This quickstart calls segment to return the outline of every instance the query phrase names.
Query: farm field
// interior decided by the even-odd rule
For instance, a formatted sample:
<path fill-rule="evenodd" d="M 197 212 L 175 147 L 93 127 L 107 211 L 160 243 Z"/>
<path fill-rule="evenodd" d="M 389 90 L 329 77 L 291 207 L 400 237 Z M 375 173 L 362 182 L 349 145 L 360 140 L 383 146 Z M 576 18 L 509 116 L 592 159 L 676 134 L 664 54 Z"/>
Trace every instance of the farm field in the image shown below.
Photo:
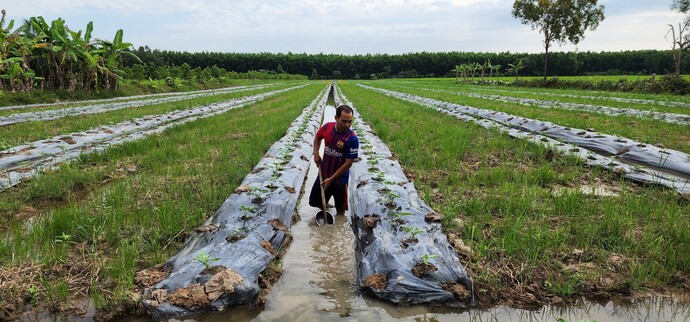
<path fill-rule="evenodd" d="M 23 122 L 11 124 L 1 127 L 2 143 L 5 148 L 58 135 L 73 132 L 87 130 L 94 127 L 115 123 L 134 118 L 164 113 L 175 110 L 193 107 L 251 95 L 267 91 L 267 89 L 255 89 L 257 90 L 242 91 L 227 93 L 221 93 L 217 95 L 186 99 L 170 103 L 159 103 L 153 102 L 145 108 L 127 108 L 115 110 L 106 110 L 101 113 L 90 114 L 76 117 L 72 116 L 57 119 L 38 122 Z M 272 89 L 286 88 L 292 85 L 285 84 Z M 26 113 L 23 109 L 20 113 Z"/>
<path fill-rule="evenodd" d="M 106 312 L 118 311 L 111 305 L 126 303 L 135 287 L 134 272 L 162 262 L 176 252 L 189 234 L 217 209 L 226 197 L 233 191 L 270 145 L 284 134 L 286 128 L 323 87 L 320 83 L 271 97 L 249 106 L 181 125 L 144 139 L 115 146 L 102 153 L 85 155 L 68 165 L 41 175 L 16 188 L 2 192 L 0 204 L 3 239 L 0 245 L 0 273 L 5 281 L 13 281 L 12 285 L 2 288 L 3 312 L 16 313 L 31 286 L 36 289 L 34 300 L 59 312 L 59 305 L 74 296 L 94 297 L 97 308 Z M 109 123 L 97 118 L 90 125 L 68 124 L 57 132 L 72 131 Z M 219 101 L 202 98 L 181 107 L 187 107 Z M 134 109 L 144 113 L 159 113 L 150 110 Z M 116 115 L 118 121 L 132 116 Z M 78 117 L 92 119 L 100 114 Z M 170 110 L 176 107 L 164 106 L 160 110 Z M 111 113 L 121 114 L 122 110 Z"/>
<path fill-rule="evenodd" d="M 590 76 L 557 76 L 557 78 L 561 80 L 574 81 L 590 81 L 594 82 L 601 81 L 618 81 L 622 79 L 629 81 L 646 80 L 650 79 L 651 75 L 594 75 Z M 511 82 L 515 80 L 515 76 L 500 76 L 495 78 L 504 82 Z M 543 76 L 524 76 L 520 75 L 518 79 L 525 80 L 534 80 L 543 79 Z M 690 80 L 690 75 L 682 75 L 686 80 Z M 662 77 L 664 75 L 656 75 L 656 78 Z"/>
<path fill-rule="evenodd" d="M 537 98 L 551 102 L 561 102 L 587 104 L 597 107 L 623 108 L 631 110 L 652 110 L 664 113 L 670 113 L 690 116 L 690 108 L 681 106 L 675 107 L 648 102 L 644 104 L 613 101 L 600 99 L 590 99 L 587 91 L 581 91 L 579 96 L 588 96 L 583 98 L 571 97 L 561 97 L 554 95 L 560 93 L 538 89 L 527 90 L 523 88 L 515 89 L 517 93 L 513 95 L 509 88 L 499 87 L 495 90 L 488 86 L 483 86 L 456 84 L 446 81 L 445 84 L 432 86 L 422 85 L 400 83 L 396 81 L 365 83 L 382 88 L 395 90 L 447 102 L 495 111 L 504 112 L 519 116 L 553 122 L 565 126 L 584 129 L 603 129 L 608 134 L 634 139 L 652 144 L 662 144 L 666 147 L 680 150 L 686 152 L 690 152 L 690 135 L 688 124 L 680 124 L 668 123 L 648 117 L 636 117 L 628 115 L 618 115 L 614 116 L 583 110 L 568 110 L 556 107 L 544 107 L 542 102 L 533 103 L 528 106 L 514 102 L 501 101 L 467 96 L 461 93 L 481 91 L 481 94 L 493 94 L 505 97 L 524 98 Z M 639 95 L 631 98 L 659 102 L 648 95 Z M 677 103 L 685 103 L 681 100 L 673 100 Z M 572 91 L 566 91 L 569 95 L 574 95 Z"/>
<path fill-rule="evenodd" d="M 690 104 L 690 97 L 682 95 L 633 93 L 629 92 L 595 91 L 591 90 L 586 91 L 570 89 L 532 88 L 521 87 L 513 88 L 509 86 L 497 86 L 475 85 L 464 83 L 456 83 L 454 78 L 425 78 L 421 79 L 408 79 L 386 80 L 395 83 L 427 85 L 434 87 L 444 87 L 449 86 L 454 89 L 463 88 L 464 85 L 481 92 L 500 93 L 508 92 L 515 96 L 528 95 L 525 97 L 534 97 L 534 93 L 538 93 L 541 95 L 546 95 L 559 97 L 578 96 L 599 100 L 609 101 L 614 100 L 645 100 L 678 102 L 682 104 Z M 510 83 L 514 81 L 515 77 L 502 77 L 498 78 L 505 83 Z M 539 77 L 525 77 L 532 78 L 540 79 Z M 486 76 L 484 80 L 489 80 Z M 490 80 L 497 80 L 493 78 Z"/>
<path fill-rule="evenodd" d="M 601 93 L 464 85 L 454 83 L 452 79 L 430 80 L 407 80 L 340 81 L 337 86 L 379 138 L 387 145 L 426 203 L 443 217 L 443 227 L 474 284 L 482 306 L 534 307 L 572 302 L 580 295 L 604 301 L 617 296 L 631 296 L 648 291 L 690 292 L 690 203 L 683 189 L 624 179 L 624 172 L 588 165 L 587 161 L 531 141 L 510 136 L 498 129 L 482 126 L 379 91 L 385 89 L 449 103 L 500 112 L 637 141 L 690 154 L 690 127 L 686 124 L 669 123 L 658 119 L 561 108 L 562 103 L 587 104 L 614 108 L 690 115 L 689 100 L 683 97 L 607 93 L 596 99 Z M 284 135 L 288 127 L 324 88 L 325 82 L 292 82 L 264 88 L 50 120 L 21 123 L 0 127 L 5 148 L 145 117 L 194 108 L 279 90 L 287 90 L 204 118 L 195 119 L 136 140 L 113 146 L 98 153 L 81 155 L 71 163 L 49 171 L 0 193 L 0 233 L 0 277 L 13 283 L 1 289 L 3 318 L 11 317 L 27 301 L 43 304 L 52 310 L 66 312 L 71 297 L 93 297 L 102 319 L 136 309 L 136 295 L 144 290 L 136 273 L 161 263 L 175 254 L 195 231 L 239 185 L 273 143 Z M 523 103 L 465 95 L 458 92 L 555 101 L 551 107 L 540 107 L 544 102 Z M 686 174 L 674 170 L 672 179 L 685 178 Z M 612 98 L 646 101 L 619 101 Z"/>
<path fill-rule="evenodd" d="M 688 271 L 690 267 L 688 222 L 689 203 L 673 190 L 654 186 L 642 186 L 622 179 L 614 173 L 595 167 L 587 167 L 575 158 L 561 155 L 543 147 L 474 125 L 420 106 L 383 95 L 347 82 L 341 88 L 382 139 L 398 157 L 405 171 L 432 207 L 443 215 L 446 232 L 459 236 L 467 247 L 462 254 L 484 301 L 527 306 L 561 302 L 577 294 L 607 299 L 615 295 L 629 295 L 639 291 L 679 286 L 684 293 L 688 291 Z M 393 88 L 422 96 L 491 109 L 528 114 L 537 118 L 587 127 L 598 127 L 590 119 L 604 118 L 591 114 L 569 115 L 569 111 L 542 110 L 501 106 L 490 101 L 468 100 L 456 96 L 400 86 L 397 81 L 362 82 L 375 87 Z M 687 126 L 658 137 L 669 125 L 650 124 L 639 132 L 664 140 L 659 142 L 688 151 Z M 642 139 L 649 138 L 614 126 L 617 119 L 604 119 L 603 132 L 621 135 L 633 134 Z"/>

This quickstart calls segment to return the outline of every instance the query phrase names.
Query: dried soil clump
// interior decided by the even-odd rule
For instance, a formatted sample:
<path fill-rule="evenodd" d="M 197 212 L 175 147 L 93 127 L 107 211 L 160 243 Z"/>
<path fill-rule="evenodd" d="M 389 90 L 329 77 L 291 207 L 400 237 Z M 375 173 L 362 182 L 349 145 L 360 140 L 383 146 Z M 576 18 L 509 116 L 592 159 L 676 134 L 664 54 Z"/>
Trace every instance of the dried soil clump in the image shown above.
<path fill-rule="evenodd" d="M 434 213 L 429 213 L 425 215 L 425 219 L 426 221 L 435 222 L 440 222 L 442 221 L 442 217 L 438 214 Z"/>
<path fill-rule="evenodd" d="M 457 283 L 452 282 L 448 282 L 441 285 L 443 289 L 453 294 L 457 300 L 463 302 L 471 299 L 472 295 L 470 291 L 465 288 L 465 286 Z"/>
<path fill-rule="evenodd" d="M 195 307 L 199 307 L 199 308 L 208 306 L 210 302 L 209 298 L 205 292 L 203 287 L 197 283 L 184 288 L 180 288 L 170 295 L 169 300 L 170 303 L 177 306 L 187 308 Z"/>
<path fill-rule="evenodd" d="M 214 224 L 209 224 L 211 225 L 203 225 L 196 228 L 195 230 L 197 233 L 212 232 L 218 231 L 219 229 L 218 225 Z"/>
<path fill-rule="evenodd" d="M 169 271 L 163 270 L 162 264 L 159 264 L 149 269 L 146 269 L 136 272 L 135 277 L 135 283 L 143 289 L 151 287 L 157 284 L 163 280 L 169 275 Z"/>
<path fill-rule="evenodd" d="M 456 251 L 458 255 L 465 259 L 471 259 L 473 254 L 471 249 L 469 246 L 465 245 L 463 241 L 456 235 L 452 233 L 448 233 L 448 239 L 449 243 L 453 246 Z"/>
<path fill-rule="evenodd" d="M 218 265 L 214 266 L 206 268 L 200 272 L 200 275 L 216 275 L 226 270 L 227 269 L 225 266 L 221 265 Z"/>
<path fill-rule="evenodd" d="M 71 145 L 78 143 L 74 140 L 74 138 L 70 136 L 66 136 L 64 137 L 59 138 L 60 140 L 65 142 Z"/>
<path fill-rule="evenodd" d="M 428 263 L 418 262 L 411 270 L 413 274 L 414 275 L 419 278 L 421 278 L 431 272 L 436 271 L 439 269 L 434 265 L 430 263 Z"/>
<path fill-rule="evenodd" d="M 235 285 L 242 283 L 243 279 L 238 273 L 231 269 L 224 269 L 216 274 L 204 285 L 204 289 L 207 295 L 210 302 L 212 302 L 219 298 L 222 295 L 226 293 L 233 293 L 234 291 Z"/>
<path fill-rule="evenodd" d="M 364 228 L 368 229 L 372 229 L 376 227 L 377 223 L 380 221 L 380 217 L 373 215 L 369 216 L 365 216 L 363 219 L 363 224 Z"/>
<path fill-rule="evenodd" d="M 364 284 L 367 286 L 380 291 L 384 289 L 386 285 L 387 281 L 386 275 L 381 273 L 367 276 L 365 279 Z"/>
<path fill-rule="evenodd" d="M 273 255 L 276 256 L 277 254 L 275 250 L 269 241 L 265 240 L 262 240 L 260 244 L 263 248 Z"/>
<path fill-rule="evenodd" d="M 284 231 L 282 232 L 287 232 L 288 230 L 288 228 L 283 224 L 281 220 L 276 218 L 277 219 L 272 219 L 267 222 L 270 226 L 271 225 L 274 229 Z"/>

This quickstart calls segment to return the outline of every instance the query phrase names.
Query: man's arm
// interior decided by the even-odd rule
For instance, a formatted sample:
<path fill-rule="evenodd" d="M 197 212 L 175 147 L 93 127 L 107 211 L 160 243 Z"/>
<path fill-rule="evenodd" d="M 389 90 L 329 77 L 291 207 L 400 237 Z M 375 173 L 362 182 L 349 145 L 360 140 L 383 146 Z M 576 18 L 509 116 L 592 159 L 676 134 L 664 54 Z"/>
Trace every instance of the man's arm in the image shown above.
<path fill-rule="evenodd" d="M 318 133 L 316 136 L 315 134 L 313 145 L 314 148 L 313 153 L 313 157 L 314 161 L 317 166 L 320 166 L 321 160 L 320 154 L 319 153 L 322 139 L 318 137 Z"/>

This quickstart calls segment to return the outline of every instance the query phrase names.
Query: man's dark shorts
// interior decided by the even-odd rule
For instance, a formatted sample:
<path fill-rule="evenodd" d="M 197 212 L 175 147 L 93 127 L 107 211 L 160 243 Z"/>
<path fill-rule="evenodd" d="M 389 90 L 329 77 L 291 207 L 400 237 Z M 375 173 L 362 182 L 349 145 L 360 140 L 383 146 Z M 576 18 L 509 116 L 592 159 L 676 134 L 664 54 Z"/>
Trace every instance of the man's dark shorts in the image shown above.
<path fill-rule="evenodd" d="M 347 185 L 331 184 L 325 191 L 325 200 L 327 204 L 332 196 L 334 197 L 334 201 L 336 209 L 348 210 L 347 201 Z M 309 205 L 313 207 L 321 208 L 322 206 L 320 191 L 319 186 L 319 181 L 318 177 L 317 177 L 312 188 L 309 199 Z"/>

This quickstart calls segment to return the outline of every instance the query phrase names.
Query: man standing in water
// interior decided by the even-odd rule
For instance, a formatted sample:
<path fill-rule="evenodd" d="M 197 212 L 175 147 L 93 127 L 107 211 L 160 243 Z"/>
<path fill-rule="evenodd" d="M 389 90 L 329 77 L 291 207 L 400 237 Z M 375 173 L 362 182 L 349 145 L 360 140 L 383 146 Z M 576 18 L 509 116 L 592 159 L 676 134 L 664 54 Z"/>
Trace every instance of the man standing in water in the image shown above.
<path fill-rule="evenodd" d="M 336 108 L 335 122 L 329 122 L 323 125 L 318 131 L 314 139 L 314 160 L 317 166 L 321 169 L 323 181 L 321 184 L 325 191 L 325 199 L 327 204 L 332 195 L 334 198 L 336 210 L 338 215 L 343 215 L 344 211 L 348 209 L 347 192 L 347 187 L 349 176 L 349 169 L 354 161 L 358 156 L 359 141 L 355 133 L 350 129 L 353 119 L 353 112 L 352 108 L 346 105 L 341 105 Z M 319 178 L 317 177 L 310 194 L 309 205 L 313 207 L 322 207 L 319 185 Z M 320 156 L 319 152 L 322 139 L 325 143 L 323 160 Z"/>

